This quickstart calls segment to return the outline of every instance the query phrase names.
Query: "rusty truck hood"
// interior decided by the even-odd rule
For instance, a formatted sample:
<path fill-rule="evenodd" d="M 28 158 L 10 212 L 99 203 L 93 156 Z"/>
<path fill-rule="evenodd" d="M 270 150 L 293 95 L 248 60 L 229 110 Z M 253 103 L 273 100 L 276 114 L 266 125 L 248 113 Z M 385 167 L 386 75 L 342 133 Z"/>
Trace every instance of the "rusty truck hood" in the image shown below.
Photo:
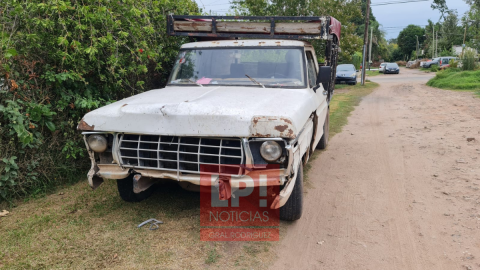
<path fill-rule="evenodd" d="M 292 89 L 248 87 L 224 87 L 172 86 L 161 89 L 152 90 L 121 100 L 90 112 L 84 116 L 78 128 L 84 130 L 166 135 L 187 136 L 256 137 L 275 137 L 294 138 L 307 121 L 313 111 L 319 106 L 311 89 Z"/>

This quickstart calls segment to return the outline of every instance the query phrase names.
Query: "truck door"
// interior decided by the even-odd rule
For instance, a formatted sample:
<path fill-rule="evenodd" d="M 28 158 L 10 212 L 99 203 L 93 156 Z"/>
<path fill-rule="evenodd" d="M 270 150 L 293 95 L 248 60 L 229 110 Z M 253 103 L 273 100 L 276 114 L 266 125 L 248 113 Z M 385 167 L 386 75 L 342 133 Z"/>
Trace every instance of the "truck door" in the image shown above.
<path fill-rule="evenodd" d="M 327 103 L 328 92 L 324 89 L 322 84 L 314 93 L 313 89 L 316 85 L 318 71 L 318 67 L 311 51 L 306 51 L 307 64 L 308 80 L 309 86 L 316 99 L 315 102 L 318 106 L 316 112 L 318 118 L 315 137 L 314 140 L 315 140 L 313 146 L 317 145 L 323 134 L 323 127 L 328 109 L 328 101 Z"/>

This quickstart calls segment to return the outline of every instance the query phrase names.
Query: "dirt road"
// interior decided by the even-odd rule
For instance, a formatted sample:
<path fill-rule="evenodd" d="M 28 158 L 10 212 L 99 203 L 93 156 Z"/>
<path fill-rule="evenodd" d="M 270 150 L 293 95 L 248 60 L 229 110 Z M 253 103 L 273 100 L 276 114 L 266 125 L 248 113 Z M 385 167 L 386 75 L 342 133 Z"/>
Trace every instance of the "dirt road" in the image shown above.
<path fill-rule="evenodd" d="M 271 269 L 471 269 L 480 269 L 480 164 L 480 99 L 474 98 L 472 93 L 447 91 L 430 88 L 424 85 L 432 75 L 402 69 L 402 74 L 371 77 L 382 86 L 363 100 L 353 113 L 343 131 L 331 140 L 328 149 L 315 160 L 309 175 L 313 188 L 307 190 L 303 219 L 288 226 L 287 233 L 277 249 L 277 260 Z"/>

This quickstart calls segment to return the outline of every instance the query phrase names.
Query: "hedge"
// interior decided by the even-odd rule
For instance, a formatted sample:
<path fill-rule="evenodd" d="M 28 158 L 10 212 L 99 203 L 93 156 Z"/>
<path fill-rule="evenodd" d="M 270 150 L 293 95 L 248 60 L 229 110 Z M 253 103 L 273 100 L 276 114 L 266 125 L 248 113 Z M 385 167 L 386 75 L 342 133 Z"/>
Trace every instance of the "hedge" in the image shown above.
<path fill-rule="evenodd" d="M 84 0 L 80 1 L 36 0 L 3 0 L 0 10 L 0 201 L 30 194 L 47 192 L 52 186 L 85 178 L 89 160 L 86 156 L 84 143 L 81 136 L 76 130 L 76 125 L 86 112 L 120 99 L 150 89 L 162 87 L 165 83 L 174 58 L 179 48 L 186 40 L 166 36 L 166 17 L 169 13 L 182 14 L 198 14 L 199 10 L 194 0 L 166 0 L 160 1 L 134 0 Z"/>

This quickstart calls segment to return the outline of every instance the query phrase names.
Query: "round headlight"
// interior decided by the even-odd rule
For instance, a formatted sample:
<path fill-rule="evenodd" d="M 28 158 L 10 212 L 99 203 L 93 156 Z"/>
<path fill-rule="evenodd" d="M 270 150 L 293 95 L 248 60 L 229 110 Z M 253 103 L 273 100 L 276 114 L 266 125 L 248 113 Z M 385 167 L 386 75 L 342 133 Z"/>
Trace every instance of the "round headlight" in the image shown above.
<path fill-rule="evenodd" d="M 104 136 L 96 134 L 92 135 L 90 135 L 87 140 L 90 149 L 96 152 L 104 152 L 107 148 L 107 144 L 108 146 L 107 140 Z"/>
<path fill-rule="evenodd" d="M 272 162 L 277 160 L 281 157 L 282 153 L 282 149 L 280 145 L 277 142 L 273 141 L 266 141 L 261 145 L 260 152 L 261 156 L 266 160 Z"/>

